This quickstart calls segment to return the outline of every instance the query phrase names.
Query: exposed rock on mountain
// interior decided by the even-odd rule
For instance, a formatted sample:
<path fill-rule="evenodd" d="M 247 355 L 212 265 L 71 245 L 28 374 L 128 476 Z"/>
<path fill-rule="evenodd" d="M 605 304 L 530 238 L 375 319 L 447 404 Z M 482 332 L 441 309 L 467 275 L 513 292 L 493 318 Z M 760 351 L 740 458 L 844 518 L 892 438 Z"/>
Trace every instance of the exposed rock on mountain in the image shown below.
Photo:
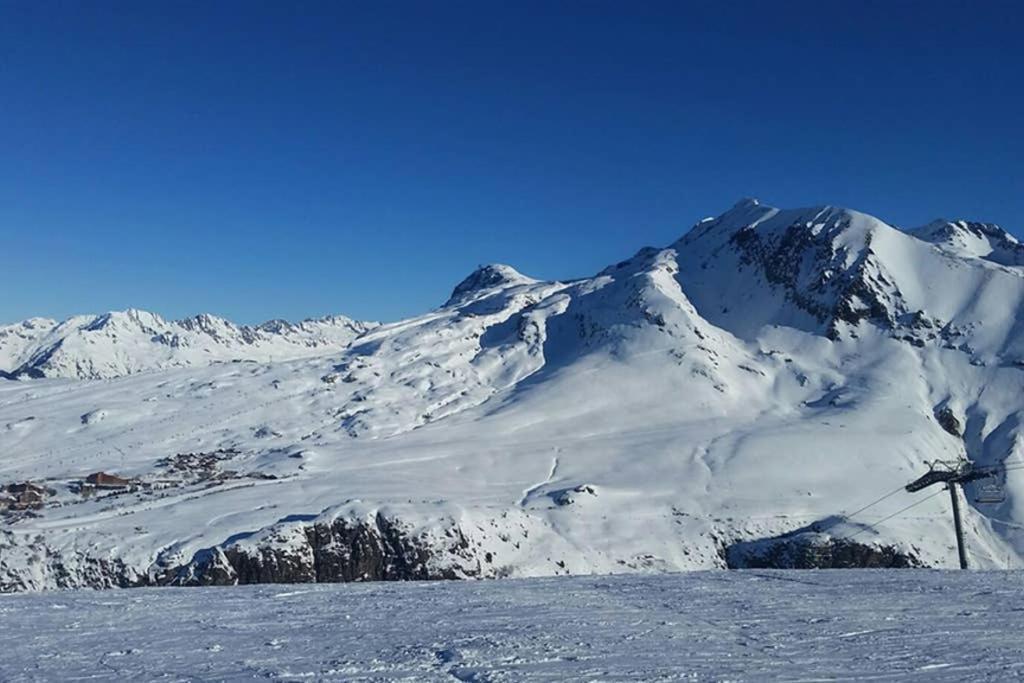
<path fill-rule="evenodd" d="M 1020 308 L 1024 271 L 999 267 L 990 260 L 972 258 L 979 253 L 935 248 L 932 241 L 947 233 L 936 227 L 905 233 L 863 213 L 829 206 L 782 211 L 747 199 L 717 219 L 704 220 L 674 246 L 680 255 L 680 277 L 683 288 L 708 320 L 751 340 L 767 325 L 782 325 L 829 336 L 833 339 L 854 337 L 863 329 L 879 329 L 915 345 L 937 343 L 952 347 L 977 348 L 965 340 L 985 320 L 993 326 L 985 336 L 988 343 L 999 346 L 1014 340 L 1008 333 L 1016 324 L 1016 316 L 1006 313 Z M 1017 241 L 996 226 L 962 221 L 949 226 L 969 226 L 1012 251 Z M 1007 298 L 1005 308 L 992 300 L 997 296 Z"/>
<path fill-rule="evenodd" d="M 734 544 L 727 549 L 727 560 L 729 568 L 746 569 L 760 568 L 809 569 L 884 568 L 909 568 L 922 566 L 920 561 L 911 553 L 892 546 L 877 546 L 862 544 L 855 541 L 807 531 L 802 531 L 773 538 Z"/>
<path fill-rule="evenodd" d="M 479 577 L 485 573 L 471 549 L 471 544 L 457 524 L 450 520 L 438 520 L 437 533 L 418 531 L 402 519 L 377 511 L 364 518 L 338 517 L 317 520 L 309 524 L 298 522 L 278 524 L 240 542 L 203 551 L 190 563 L 177 571 L 171 582 L 177 585 L 228 585 L 260 583 L 350 582 L 355 581 L 452 579 Z"/>
<path fill-rule="evenodd" d="M 995 224 L 960 220 L 956 221 L 938 220 L 909 232 L 915 237 L 934 244 L 943 250 L 956 256 L 980 258 L 999 264 L 1009 266 L 1024 266 L 1024 246 L 1014 237 Z"/>
<path fill-rule="evenodd" d="M 455 287 L 445 306 L 454 306 L 499 290 L 519 285 L 527 285 L 536 284 L 536 280 L 528 278 L 509 266 L 501 264 L 491 264 L 479 267 Z"/>

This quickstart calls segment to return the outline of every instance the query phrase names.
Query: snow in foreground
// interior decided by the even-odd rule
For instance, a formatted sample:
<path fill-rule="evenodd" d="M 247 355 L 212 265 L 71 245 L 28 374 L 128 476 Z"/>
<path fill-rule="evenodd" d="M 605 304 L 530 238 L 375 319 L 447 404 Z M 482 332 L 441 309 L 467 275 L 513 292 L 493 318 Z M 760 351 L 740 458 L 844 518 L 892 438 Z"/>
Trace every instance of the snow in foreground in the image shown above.
<path fill-rule="evenodd" d="M 292 680 L 562 680 L 571 679 L 822 680 L 884 679 L 949 680 L 1009 679 L 1024 674 L 1024 595 L 1020 572 L 963 572 L 899 570 L 805 572 L 700 572 L 676 575 L 555 578 L 477 582 L 386 583 L 73 592 L 0 596 L 0 680 L 124 680 L 142 678 L 233 680 L 261 678 Z"/>

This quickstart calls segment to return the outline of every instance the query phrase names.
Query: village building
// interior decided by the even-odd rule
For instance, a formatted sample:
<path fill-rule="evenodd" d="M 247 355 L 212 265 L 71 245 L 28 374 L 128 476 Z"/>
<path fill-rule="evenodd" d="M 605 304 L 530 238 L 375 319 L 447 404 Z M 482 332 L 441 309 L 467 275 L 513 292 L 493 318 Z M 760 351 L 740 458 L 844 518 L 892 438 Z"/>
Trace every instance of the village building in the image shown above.
<path fill-rule="evenodd" d="M 18 510 L 24 510 L 42 508 L 44 501 L 44 495 L 34 490 L 29 490 L 17 495 L 15 499 L 15 503 L 11 506 L 11 509 Z"/>
<path fill-rule="evenodd" d="M 100 471 L 89 475 L 86 479 L 86 483 L 97 489 L 110 490 L 122 490 L 131 487 L 134 483 L 134 481 Z"/>
<path fill-rule="evenodd" d="M 36 509 L 43 506 L 45 498 L 49 493 L 44 486 L 31 482 L 21 482 L 7 485 L 5 490 L 7 494 L 0 499 L 0 509 L 8 509 L 14 511 Z"/>
<path fill-rule="evenodd" d="M 46 494 L 45 486 L 31 482 L 20 482 L 7 485 L 7 491 L 11 494 L 16 496 L 27 493 L 34 493 L 42 496 Z"/>

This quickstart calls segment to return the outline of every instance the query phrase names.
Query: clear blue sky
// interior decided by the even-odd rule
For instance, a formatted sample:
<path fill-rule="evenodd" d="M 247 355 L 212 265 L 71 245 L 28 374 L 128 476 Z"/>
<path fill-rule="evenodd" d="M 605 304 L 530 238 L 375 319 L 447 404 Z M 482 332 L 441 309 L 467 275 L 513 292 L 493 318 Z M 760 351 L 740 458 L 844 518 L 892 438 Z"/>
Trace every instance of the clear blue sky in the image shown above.
<path fill-rule="evenodd" d="M 0 321 L 137 307 L 176 317 L 208 310 L 243 322 L 341 312 L 360 318 L 393 319 L 432 309 L 476 264 L 499 261 L 546 279 L 587 275 L 647 244 L 666 245 L 705 215 L 720 213 L 744 195 L 782 206 L 834 203 L 861 209 L 902 226 L 954 215 L 996 221 L 1014 232 L 1024 228 L 1024 13 L 1020 3 L 872 2 L 743 3 L 462 2 L 40 2 L 0 0 Z"/>

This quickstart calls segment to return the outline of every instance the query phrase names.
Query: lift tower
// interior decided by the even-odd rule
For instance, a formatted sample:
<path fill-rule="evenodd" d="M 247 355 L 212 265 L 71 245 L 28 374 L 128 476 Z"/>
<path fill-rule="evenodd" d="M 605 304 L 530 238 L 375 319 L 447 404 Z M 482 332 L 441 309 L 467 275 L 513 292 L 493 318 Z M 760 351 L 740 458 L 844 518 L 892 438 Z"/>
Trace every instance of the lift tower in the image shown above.
<path fill-rule="evenodd" d="M 968 569 L 968 562 L 963 533 L 957 486 L 962 486 L 968 482 L 993 476 L 997 473 L 997 468 L 978 468 L 967 460 L 951 462 L 936 461 L 930 464 L 930 471 L 905 486 L 907 492 L 916 492 L 935 484 L 945 483 L 947 489 L 950 493 L 960 568 Z"/>

